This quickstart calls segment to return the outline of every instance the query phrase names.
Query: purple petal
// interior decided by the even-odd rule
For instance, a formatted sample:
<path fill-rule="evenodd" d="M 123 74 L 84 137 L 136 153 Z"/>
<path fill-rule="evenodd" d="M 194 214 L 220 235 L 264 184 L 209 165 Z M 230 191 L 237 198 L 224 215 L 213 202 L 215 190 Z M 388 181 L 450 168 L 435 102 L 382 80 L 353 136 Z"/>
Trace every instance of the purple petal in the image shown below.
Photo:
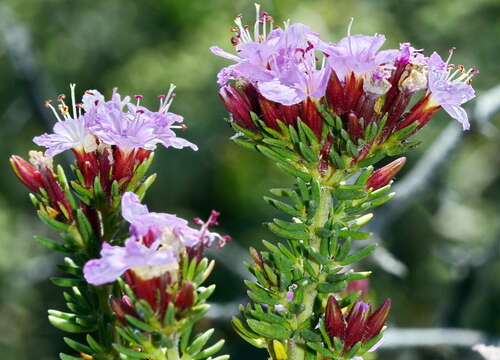
<path fill-rule="evenodd" d="M 466 111 L 461 107 L 457 105 L 449 105 L 445 104 L 441 106 L 450 116 L 458 121 L 462 124 L 463 128 L 463 130 L 469 130 L 470 126 L 470 125 Z"/>
<path fill-rule="evenodd" d="M 299 103 L 307 97 L 304 93 L 300 94 L 297 89 L 281 84 L 277 79 L 272 81 L 259 83 L 258 86 L 259 91 L 263 96 L 269 100 L 274 101 L 287 106 Z"/>
<path fill-rule="evenodd" d="M 125 247 L 116 246 L 112 246 L 107 243 L 104 243 L 100 254 L 101 258 L 88 261 L 85 265 L 83 270 L 86 281 L 91 284 L 96 286 L 115 281 L 126 271 L 135 267 L 158 266 L 175 263 L 177 260 L 171 251 L 161 250 L 146 247 L 135 238 L 129 238 L 125 243 Z"/>
<path fill-rule="evenodd" d="M 217 46 L 212 46 L 211 48 L 210 46 L 210 51 L 214 54 L 221 57 L 238 62 L 240 62 L 242 59 L 239 57 L 235 55 L 229 53 Z"/>

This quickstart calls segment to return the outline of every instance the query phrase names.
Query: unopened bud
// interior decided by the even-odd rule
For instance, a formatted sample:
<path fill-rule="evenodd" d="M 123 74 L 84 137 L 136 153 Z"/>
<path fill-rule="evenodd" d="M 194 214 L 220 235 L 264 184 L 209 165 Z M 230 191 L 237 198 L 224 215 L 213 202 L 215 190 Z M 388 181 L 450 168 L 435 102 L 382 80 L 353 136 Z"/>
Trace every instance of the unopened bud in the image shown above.
<path fill-rule="evenodd" d="M 325 315 L 325 324 L 326 330 L 330 337 L 332 338 L 336 337 L 340 339 L 344 339 L 346 331 L 346 326 L 343 314 L 339 305 L 337 301 L 334 296 L 330 296 L 327 303 Z"/>
<path fill-rule="evenodd" d="M 25 184 L 32 192 L 38 193 L 40 188 L 43 188 L 43 181 L 40 172 L 36 169 L 29 163 L 17 155 L 13 155 L 10 159 L 10 163 L 13 170 L 15 174 L 23 184 Z"/>
<path fill-rule="evenodd" d="M 373 173 L 368 179 L 366 183 L 366 188 L 376 190 L 388 184 L 396 175 L 402 168 L 406 162 L 406 157 L 401 157 L 390 163 L 381 168 Z"/>
<path fill-rule="evenodd" d="M 175 307 L 182 310 L 185 310 L 191 307 L 194 303 L 194 291 L 195 291 L 194 287 L 192 283 L 186 283 L 181 289 L 177 295 L 177 296 L 174 303 Z"/>
<path fill-rule="evenodd" d="M 366 330 L 365 341 L 367 341 L 378 335 L 384 326 L 386 322 L 390 311 L 391 305 L 391 299 L 386 299 L 382 305 L 368 318 L 366 326 Z"/>

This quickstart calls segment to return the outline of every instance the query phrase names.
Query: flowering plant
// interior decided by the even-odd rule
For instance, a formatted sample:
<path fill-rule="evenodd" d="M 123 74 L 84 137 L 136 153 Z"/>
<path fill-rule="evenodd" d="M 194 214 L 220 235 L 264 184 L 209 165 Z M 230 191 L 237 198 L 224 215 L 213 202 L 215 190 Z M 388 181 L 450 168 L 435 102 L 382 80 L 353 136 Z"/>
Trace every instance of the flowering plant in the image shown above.
<path fill-rule="evenodd" d="M 215 289 L 214 285 L 202 286 L 214 267 L 214 262 L 203 257 L 204 249 L 215 244 L 220 247 L 230 238 L 210 231 L 210 227 L 217 225 L 219 213 L 213 210 L 207 222 L 195 218 L 196 228 L 190 226 L 188 221 L 171 214 L 150 212 L 140 201 L 157 176 L 145 177 L 157 146 L 198 149 L 195 145 L 177 136 L 173 129 L 182 128 L 183 117 L 168 111 L 174 97 L 173 85 L 166 96 L 161 95 L 159 111 L 151 111 L 140 105 L 141 96 L 137 96 L 134 104 L 129 97 L 122 98 L 115 89 L 109 102 L 96 90 L 86 91 L 79 105 L 75 100 L 75 86 L 71 85 L 71 104 L 66 106 L 64 94 L 58 97 L 58 110 L 48 101 L 46 105 L 53 111 L 57 119 L 53 133 L 34 137 L 34 143 L 47 148 L 45 154 L 32 150 L 29 163 L 18 156 L 11 156 L 11 164 L 17 177 L 32 191 L 30 197 L 42 221 L 62 236 L 62 242 L 36 237 L 43 246 L 68 254 L 59 269 L 66 275 L 50 279 L 57 285 L 65 288 L 64 296 L 69 312 L 49 310 L 49 320 L 56 327 L 66 332 L 86 334 L 86 344 L 64 337 L 68 346 L 78 353 L 79 357 L 61 354 L 62 360 L 81 359 L 207 359 L 222 348 L 223 340 L 203 349 L 213 333 L 213 328 L 191 339 L 193 326 L 208 310 L 207 299 Z M 52 157 L 70 149 L 76 157 L 73 169 L 74 179 L 69 182 L 61 165 L 54 169 Z M 223 355 L 215 358 L 221 360 L 229 358 Z"/>
<path fill-rule="evenodd" d="M 272 360 L 359 360 L 381 345 L 392 301 L 386 298 L 377 308 L 367 297 L 367 280 L 371 274 L 357 263 L 373 253 L 377 244 L 358 245 L 372 236 L 361 228 L 374 217 L 370 211 L 392 199 L 391 184 L 407 160 L 402 156 L 382 166 L 378 164 L 387 157 L 402 155 L 419 144 L 413 138 L 441 107 L 465 129 L 471 126 L 462 105 L 475 96 L 470 80 L 478 71 L 450 64 L 452 49 L 446 62 L 435 51 L 429 57 L 406 42 L 397 49 L 381 50 L 385 36 L 351 35 L 352 21 L 347 36 L 336 43 L 326 42 L 306 25 L 285 23 L 283 27 L 274 27 L 274 19 L 258 7 L 253 32 L 237 16 L 231 40 L 237 53 L 233 54 L 214 46 L 210 51 L 233 62 L 218 73 L 219 95 L 230 116 L 229 121 L 236 133 L 231 139 L 272 159 L 280 169 L 294 177 L 294 186 L 270 190 L 274 197 L 263 198 L 287 217 L 265 224 L 282 242 L 263 242 L 264 251 L 249 248 L 252 262 L 248 267 L 255 280 L 246 282 L 251 303 L 240 307 L 241 316 L 233 318 L 234 328 L 243 339 L 259 348 L 265 348 Z M 114 89 L 110 101 L 96 90 L 85 91 L 80 104 L 75 101 L 75 85 L 71 85 L 71 103 L 67 106 L 64 95 L 59 95 L 57 106 L 46 103 L 57 119 L 52 133 L 34 137 L 34 143 L 45 148 L 45 153 L 31 150 L 28 161 L 12 155 L 11 166 L 21 182 L 33 192 L 29 195 L 42 222 L 61 235 L 62 242 L 36 237 L 42 245 L 67 255 L 59 268 L 65 275 L 50 279 L 63 289 L 68 311 L 49 310 L 49 321 L 62 331 L 85 334 L 85 342 L 63 338 L 76 355 L 60 354 L 62 360 L 88 359 L 227 360 L 229 355 L 214 356 L 224 344 L 223 339 L 206 348 L 214 329 L 192 336 L 194 326 L 209 310 L 206 301 L 216 286 L 203 286 L 215 264 L 204 257 L 204 249 L 213 246 L 222 247 L 230 238 L 209 230 L 218 223 L 219 213 L 213 210 L 207 221 L 194 219 L 195 226 L 173 214 L 152 212 L 141 202 L 157 175 L 146 176 L 158 145 L 180 149 L 187 147 L 197 151 L 196 145 L 178 136 L 174 130 L 185 128 L 182 117 L 169 111 L 175 95 L 173 85 L 160 99 L 159 109 L 153 112 L 141 105 L 142 96 L 123 97 Z M 75 155 L 70 180 L 61 165 L 54 166 L 53 157 L 69 150 Z M 485 355 L 493 350 L 480 348 Z"/>
<path fill-rule="evenodd" d="M 407 159 L 400 157 L 375 171 L 374 166 L 386 157 L 402 155 L 419 144 L 411 138 L 442 108 L 466 129 L 470 127 L 467 115 L 461 105 L 475 96 L 470 80 L 478 71 L 450 64 L 452 49 L 446 62 L 435 52 L 428 57 L 408 43 L 401 44 L 399 49 L 380 50 L 386 38 L 382 35 L 352 35 L 350 23 L 347 36 L 336 43 L 326 42 L 306 25 L 287 22 L 281 27 L 275 26 L 274 19 L 258 6 L 254 27 L 244 25 L 241 16 L 236 17 L 232 40 L 236 55 L 213 46 L 211 52 L 234 62 L 218 72 L 219 96 L 230 115 L 229 122 L 236 132 L 232 139 L 238 144 L 258 151 L 275 162 L 277 167 L 296 178 L 293 187 L 272 189 L 271 194 L 286 200 L 264 197 L 267 202 L 288 216 L 287 220 L 275 219 L 266 226 L 285 241 L 276 243 L 264 242 L 265 251 L 249 250 L 254 262 L 248 267 L 255 280 L 246 282 L 251 303 L 241 309 L 241 317 L 232 319 L 234 327 L 241 337 L 256 347 L 266 348 L 272 360 L 335 359 L 361 359 L 367 352 L 374 351 L 381 342 L 391 303 L 389 299 L 373 311 L 353 282 L 368 278 L 371 272 L 361 271 L 356 263 L 374 252 L 376 243 L 363 247 L 359 243 L 370 238 L 371 234 L 360 229 L 374 217 L 369 211 L 394 197 L 390 190 L 394 178 Z"/>

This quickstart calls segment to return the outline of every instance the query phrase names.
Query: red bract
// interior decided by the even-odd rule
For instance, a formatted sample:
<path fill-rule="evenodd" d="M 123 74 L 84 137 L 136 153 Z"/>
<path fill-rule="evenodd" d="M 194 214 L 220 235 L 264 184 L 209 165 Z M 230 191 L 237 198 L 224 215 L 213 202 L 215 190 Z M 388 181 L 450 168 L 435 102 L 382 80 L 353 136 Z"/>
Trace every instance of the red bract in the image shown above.
<path fill-rule="evenodd" d="M 390 310 L 391 300 L 387 299 L 377 310 L 370 314 L 370 305 L 361 301 L 356 302 L 352 307 L 347 317 L 345 317 L 337 301 L 334 296 L 330 296 L 327 303 L 325 314 L 325 327 L 328 334 L 333 340 L 334 337 L 341 340 L 343 345 L 343 352 L 346 353 L 358 342 L 365 343 L 379 335 L 385 325 Z"/>

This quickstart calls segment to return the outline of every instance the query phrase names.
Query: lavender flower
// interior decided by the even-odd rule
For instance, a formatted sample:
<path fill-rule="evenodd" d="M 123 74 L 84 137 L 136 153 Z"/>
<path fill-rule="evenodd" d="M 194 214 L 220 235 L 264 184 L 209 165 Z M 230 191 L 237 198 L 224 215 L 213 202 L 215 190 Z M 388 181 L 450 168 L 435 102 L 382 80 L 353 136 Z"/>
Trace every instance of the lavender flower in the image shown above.
<path fill-rule="evenodd" d="M 85 118 L 81 116 L 81 112 L 75 101 L 75 84 L 70 84 L 72 107 L 72 115 L 70 115 L 69 108 L 64 101 L 65 95 L 59 95 L 58 99 L 60 103 L 59 108 L 62 119 L 50 101 L 46 101 L 46 106 L 51 109 L 58 121 L 53 127 L 54 134 L 44 134 L 40 136 L 34 137 L 33 142 L 38 145 L 46 147 L 45 156 L 52 157 L 66 150 L 73 149 L 80 151 L 90 152 L 96 150 L 97 146 L 95 137 L 88 130 Z"/>
<path fill-rule="evenodd" d="M 152 246 L 148 247 L 139 241 L 136 237 L 131 237 L 125 243 L 125 247 L 117 246 L 112 246 L 107 243 L 104 243 L 100 254 L 101 258 L 88 261 L 84 267 L 84 276 L 87 282 L 96 286 L 115 281 L 126 271 L 132 269 L 143 279 L 150 279 L 159 276 L 168 271 L 175 271 L 178 266 L 177 259 L 173 250 L 160 250 L 161 242 L 157 242 Z"/>
<path fill-rule="evenodd" d="M 52 110 L 58 121 L 54 127 L 54 133 L 38 136 L 33 139 L 36 145 L 47 147 L 45 155 L 52 157 L 66 150 L 72 149 L 78 152 L 92 152 L 97 150 L 97 143 L 109 145 L 115 145 L 125 151 L 139 148 L 153 151 L 159 143 L 166 147 L 182 148 L 189 147 L 197 151 L 197 146 L 184 139 L 177 137 L 173 129 L 178 128 L 183 128 L 182 117 L 168 111 L 174 97 L 173 89 L 172 85 L 167 96 L 160 96 L 160 106 L 158 111 L 154 112 L 140 106 L 140 100 L 143 96 L 137 96 L 137 104 L 130 103 L 130 97 L 123 98 L 114 90 L 111 101 L 106 101 L 103 95 L 97 90 L 87 90 L 82 99 L 82 104 L 76 104 L 75 97 L 75 85 L 71 83 L 71 99 L 72 111 L 64 102 L 65 96 L 61 94 L 58 98 L 59 104 L 59 114 L 49 100 L 45 105 Z"/>
<path fill-rule="evenodd" d="M 218 76 L 220 86 L 224 85 L 231 79 L 243 79 L 253 84 L 264 98 L 287 106 L 296 104 L 310 97 L 318 98 L 323 96 L 325 92 L 330 70 L 322 65 L 318 70 L 317 65 L 316 53 L 322 45 L 318 35 L 302 24 L 285 25 L 285 29 L 274 29 L 266 36 L 266 24 L 272 19 L 264 12 L 259 18 L 259 7 L 257 4 L 257 18 L 253 37 L 248 29 L 242 25 L 240 16 L 235 20 L 238 30 L 236 50 L 239 56 L 232 55 L 217 47 L 212 47 L 211 51 L 216 55 L 225 57 L 238 63 L 222 69 Z M 263 24 L 263 31 L 260 35 L 260 24 Z"/>
<path fill-rule="evenodd" d="M 163 213 L 149 212 L 147 206 L 141 204 L 138 196 L 132 192 L 127 192 L 122 196 L 121 211 L 123 218 L 131 224 L 130 231 L 133 235 L 138 237 L 145 236 L 148 232 L 152 232 L 155 236 L 159 236 L 163 230 L 167 228 L 174 229 L 186 228 L 188 223 L 186 220 L 179 218 L 174 215 Z"/>
<path fill-rule="evenodd" d="M 121 148 L 126 149 L 142 148 L 149 150 L 154 150 L 159 143 L 167 147 L 173 147 L 177 148 L 190 147 L 194 150 L 197 150 L 197 146 L 182 138 L 178 138 L 172 129 L 183 127 L 174 125 L 183 121 L 182 117 L 168 111 L 174 97 L 173 91 L 175 87 L 172 85 L 167 96 L 161 98 L 159 111 L 153 112 L 139 105 L 143 96 L 136 96 L 137 104 L 131 104 L 128 96 L 122 100 L 119 94 L 115 90 L 110 101 L 98 104 L 88 113 L 87 119 L 89 125 L 89 129 L 105 143 L 109 145 L 116 145 Z"/>
<path fill-rule="evenodd" d="M 465 72 L 463 67 L 459 66 L 456 70 L 452 72 L 454 67 L 449 65 L 449 59 L 445 63 L 442 59 L 435 51 L 429 58 L 428 67 L 429 67 L 428 84 L 428 91 L 430 94 L 429 102 L 431 106 L 440 106 L 453 118 L 460 122 L 465 130 L 470 129 L 467 113 L 460 105 L 475 97 L 475 91 L 469 83 L 472 77 L 478 72 L 473 68 Z M 449 54 L 451 58 L 452 50 Z"/>
<path fill-rule="evenodd" d="M 329 65 L 341 81 L 351 72 L 357 75 L 361 75 L 369 71 L 373 70 L 380 65 L 390 63 L 394 61 L 398 54 L 398 50 L 387 50 L 379 51 L 385 41 L 385 36 L 377 34 L 373 36 L 359 35 L 350 35 L 351 22 L 348 31 L 348 36 L 342 39 L 336 44 L 330 44 L 323 49 L 329 55 L 328 60 Z"/>
<path fill-rule="evenodd" d="M 150 232 L 156 237 L 160 238 L 163 242 L 164 246 L 171 246 L 175 243 L 179 242 L 183 247 L 193 247 L 197 245 L 202 245 L 206 247 L 211 246 L 214 242 L 218 242 L 218 246 L 222 246 L 229 238 L 222 236 L 217 233 L 209 231 L 208 228 L 217 224 L 218 212 L 213 211 L 208 221 L 204 222 L 200 219 L 195 219 L 196 223 L 202 227 L 199 229 L 194 229 L 189 226 L 187 221 L 174 215 L 162 213 L 149 212 L 147 206 L 141 204 L 139 198 L 135 193 L 127 192 L 122 199 L 122 216 L 131 224 L 130 231 L 136 236 L 145 236 Z M 173 244 L 168 244 L 169 240 Z"/>
<path fill-rule="evenodd" d="M 208 246 L 219 239 L 219 245 L 223 242 L 227 241 L 227 237 L 223 237 L 216 233 L 208 231 L 208 227 L 216 224 L 218 213 L 214 211 L 207 222 L 195 221 L 202 226 L 200 230 L 189 227 L 187 221 L 170 214 L 150 212 L 146 206 L 141 204 L 137 195 L 131 192 L 123 194 L 122 203 L 122 216 L 131 224 L 130 231 L 132 235 L 126 242 L 124 247 L 110 245 L 104 242 L 101 254 L 101 258 L 92 260 L 85 264 L 84 273 L 86 280 L 93 285 L 99 285 L 117 280 L 126 270 L 131 270 L 142 279 L 146 280 L 161 276 L 167 272 L 176 272 L 178 265 L 178 255 L 183 249 L 199 245 Z"/>

